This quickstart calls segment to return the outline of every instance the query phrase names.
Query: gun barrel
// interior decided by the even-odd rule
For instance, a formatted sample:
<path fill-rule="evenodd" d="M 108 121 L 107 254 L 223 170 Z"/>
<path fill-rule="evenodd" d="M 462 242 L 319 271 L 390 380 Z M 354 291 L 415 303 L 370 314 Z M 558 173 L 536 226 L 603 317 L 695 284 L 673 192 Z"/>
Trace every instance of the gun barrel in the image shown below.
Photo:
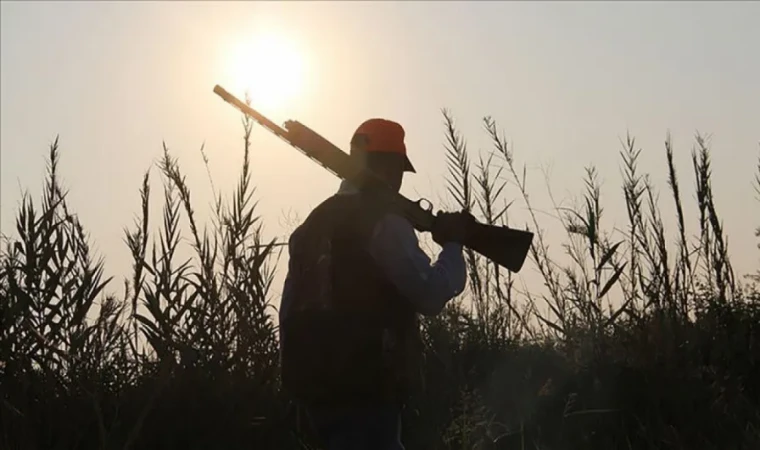
<path fill-rule="evenodd" d="M 228 103 L 234 106 L 243 113 L 247 115 L 266 128 L 281 138 L 286 139 L 287 132 L 281 127 L 276 124 L 262 114 L 241 101 L 222 87 L 220 85 L 216 85 L 213 90 L 219 96 Z"/>

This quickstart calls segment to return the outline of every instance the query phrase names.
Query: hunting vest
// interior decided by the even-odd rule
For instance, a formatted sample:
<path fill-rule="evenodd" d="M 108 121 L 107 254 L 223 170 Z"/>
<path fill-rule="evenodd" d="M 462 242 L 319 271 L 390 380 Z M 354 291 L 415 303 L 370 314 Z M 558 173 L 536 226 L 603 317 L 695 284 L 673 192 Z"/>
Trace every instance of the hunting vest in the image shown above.
<path fill-rule="evenodd" d="M 292 290 L 287 314 L 280 324 L 282 376 L 283 387 L 302 402 L 314 405 L 355 406 L 404 402 L 410 388 L 419 381 L 419 360 L 421 353 L 418 318 L 410 304 L 386 278 L 369 253 L 369 245 L 375 226 L 385 213 L 362 198 L 361 194 L 332 196 L 315 208 L 303 224 L 299 226 L 291 239 L 289 273 Z"/>

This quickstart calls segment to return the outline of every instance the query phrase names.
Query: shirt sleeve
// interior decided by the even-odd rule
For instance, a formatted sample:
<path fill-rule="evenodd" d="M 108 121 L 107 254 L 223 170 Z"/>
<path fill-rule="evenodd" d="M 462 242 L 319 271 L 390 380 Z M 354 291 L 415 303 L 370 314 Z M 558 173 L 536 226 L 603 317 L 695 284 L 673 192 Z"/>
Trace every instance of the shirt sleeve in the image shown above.
<path fill-rule="evenodd" d="M 421 248 L 413 227 L 409 221 L 397 214 L 388 214 L 376 227 L 370 246 L 370 253 L 397 288 L 416 308 L 419 313 L 428 316 L 436 315 L 442 310 L 447 302 L 461 293 L 464 289 L 466 281 L 466 268 L 461 245 L 456 243 L 445 243 L 435 262 L 431 264 L 431 260 Z"/>

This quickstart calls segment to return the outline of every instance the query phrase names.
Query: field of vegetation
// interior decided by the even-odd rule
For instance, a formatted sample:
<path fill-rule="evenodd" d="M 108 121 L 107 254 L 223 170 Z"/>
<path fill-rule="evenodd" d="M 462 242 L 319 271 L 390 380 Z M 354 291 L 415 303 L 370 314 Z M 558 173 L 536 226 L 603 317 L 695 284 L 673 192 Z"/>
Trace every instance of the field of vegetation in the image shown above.
<path fill-rule="evenodd" d="M 605 230 L 596 168 L 587 168 L 580 209 L 555 208 L 566 232 L 564 241 L 551 246 L 528 196 L 524 172 L 494 121 L 485 117 L 483 124 L 494 145 L 492 153 L 479 158 L 468 153 L 452 118 L 444 110 L 449 199 L 488 223 L 507 223 L 506 202 L 524 203 L 536 238 L 525 269 L 539 271 L 544 285 L 524 289 L 513 276 L 476 254 L 467 252 L 469 291 L 437 317 L 424 320 L 424 382 L 405 411 L 404 438 L 407 449 L 642 449 L 727 450 L 760 448 L 760 273 L 734 274 L 711 182 L 710 146 L 700 137 L 695 138 L 692 173 L 676 173 L 671 145 L 666 143 L 662 158 L 677 229 L 665 231 L 655 188 L 637 166 L 640 149 L 630 137 L 620 154 L 623 177 L 620 188 L 628 219 L 626 230 Z M 48 169 L 41 203 L 25 197 L 17 210 L 15 231 L 3 241 L 0 268 L 0 449 L 315 449 L 312 438 L 301 426 L 292 403 L 279 389 L 277 331 L 270 290 L 278 255 L 273 241 L 263 240 L 250 171 L 250 122 L 245 121 L 244 162 L 233 194 L 219 199 L 208 223 L 200 223 L 179 165 L 166 148 L 159 169 L 162 190 L 155 193 L 149 170 L 134 201 L 139 206 L 138 220 L 123 231 L 134 262 L 120 295 L 105 294 L 118 281 L 104 278 L 102 261 L 93 259 L 84 227 L 68 208 L 57 167 L 60 155 L 57 141 L 49 148 Z M 688 218 L 682 206 L 695 196 L 698 215 Z M 177 249 L 189 241 L 194 258 L 181 260 Z M 153 201 L 163 201 L 162 217 L 148 217 Z M 505 183 L 516 186 L 522 197 L 504 198 Z M 745 181 L 760 193 L 760 158 L 755 179 Z"/>

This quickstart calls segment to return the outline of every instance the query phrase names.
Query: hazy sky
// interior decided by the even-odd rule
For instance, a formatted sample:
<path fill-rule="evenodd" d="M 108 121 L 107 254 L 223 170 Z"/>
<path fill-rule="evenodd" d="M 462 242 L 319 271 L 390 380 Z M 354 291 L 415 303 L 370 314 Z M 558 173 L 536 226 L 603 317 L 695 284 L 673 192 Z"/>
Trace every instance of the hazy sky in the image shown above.
<path fill-rule="evenodd" d="M 205 213 L 212 193 L 198 148 L 205 142 L 216 187 L 229 194 L 240 169 L 242 138 L 239 114 L 211 92 L 218 82 L 240 96 L 240 68 L 253 64 L 240 60 L 240 48 L 258 36 L 285 37 L 302 56 L 299 95 L 263 111 L 279 122 L 297 118 L 345 149 L 355 127 L 366 118 L 379 116 L 397 120 L 406 127 L 410 155 L 420 173 L 409 178 L 402 192 L 412 197 L 425 195 L 436 201 L 443 192 L 443 106 L 451 109 L 473 152 L 489 148 L 480 119 L 491 114 L 514 145 L 518 164 L 528 164 L 528 182 L 537 208 L 551 210 L 541 168 L 551 167 L 550 184 L 558 201 L 567 201 L 580 192 L 584 166 L 595 163 L 603 179 L 606 227 L 624 226 L 619 150 L 628 130 L 643 148 L 641 168 L 650 172 L 660 191 L 664 211 L 673 210 L 667 189 L 663 140 L 670 129 L 689 213 L 695 212 L 690 154 L 696 130 L 712 134 L 714 187 L 737 269 L 744 272 L 758 266 L 752 231 L 760 222 L 760 210 L 751 190 L 760 139 L 760 2 L 559 3 L 521 2 L 377 2 L 234 2 L 43 3 L 36 2 L 2 2 L 1 42 L 1 232 L 12 234 L 21 188 L 39 198 L 48 146 L 59 133 L 62 154 L 61 169 L 71 205 L 91 234 L 95 250 L 106 257 L 108 273 L 118 277 L 112 288 L 117 290 L 130 265 L 122 231 L 138 213 L 141 176 L 161 155 L 163 139 L 178 160 L 189 182 L 198 213 Z M 269 237 L 284 233 L 278 222 L 287 209 L 302 215 L 337 188 L 338 180 L 265 131 L 254 130 L 254 177 Z M 153 168 L 154 226 L 159 224 L 160 191 L 157 169 Z M 528 220 L 518 200 L 512 215 L 517 222 Z M 552 228 L 553 219 L 547 216 L 543 225 Z"/>

